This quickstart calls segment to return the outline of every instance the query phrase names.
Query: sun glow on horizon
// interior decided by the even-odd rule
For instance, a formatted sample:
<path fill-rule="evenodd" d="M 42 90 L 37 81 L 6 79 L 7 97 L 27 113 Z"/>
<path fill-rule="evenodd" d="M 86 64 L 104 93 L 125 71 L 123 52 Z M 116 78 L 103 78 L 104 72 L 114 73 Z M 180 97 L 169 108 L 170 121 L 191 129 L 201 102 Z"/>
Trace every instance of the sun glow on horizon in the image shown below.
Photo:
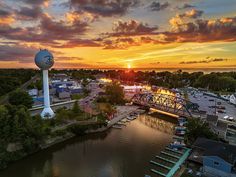
<path fill-rule="evenodd" d="M 130 62 L 128 65 L 127 63 L 127 68 L 130 69 L 132 68 Z"/>

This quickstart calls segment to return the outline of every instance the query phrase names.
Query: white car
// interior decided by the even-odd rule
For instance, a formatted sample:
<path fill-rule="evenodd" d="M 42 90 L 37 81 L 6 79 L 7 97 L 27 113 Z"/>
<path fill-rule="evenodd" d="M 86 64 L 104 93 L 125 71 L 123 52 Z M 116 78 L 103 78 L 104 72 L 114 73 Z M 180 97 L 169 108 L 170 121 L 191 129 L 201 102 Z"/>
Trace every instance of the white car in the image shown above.
<path fill-rule="evenodd" d="M 228 120 L 229 118 L 229 116 L 227 115 L 223 117 L 223 119 Z"/>

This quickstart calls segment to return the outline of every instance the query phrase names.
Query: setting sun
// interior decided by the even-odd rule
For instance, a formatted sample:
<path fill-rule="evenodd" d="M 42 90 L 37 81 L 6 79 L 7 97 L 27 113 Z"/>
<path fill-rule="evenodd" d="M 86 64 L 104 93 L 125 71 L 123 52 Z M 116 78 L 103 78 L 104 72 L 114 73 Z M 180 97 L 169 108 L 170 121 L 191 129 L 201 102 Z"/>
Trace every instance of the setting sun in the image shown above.
<path fill-rule="evenodd" d="M 131 64 L 127 64 L 127 68 L 130 69 L 131 69 Z"/>

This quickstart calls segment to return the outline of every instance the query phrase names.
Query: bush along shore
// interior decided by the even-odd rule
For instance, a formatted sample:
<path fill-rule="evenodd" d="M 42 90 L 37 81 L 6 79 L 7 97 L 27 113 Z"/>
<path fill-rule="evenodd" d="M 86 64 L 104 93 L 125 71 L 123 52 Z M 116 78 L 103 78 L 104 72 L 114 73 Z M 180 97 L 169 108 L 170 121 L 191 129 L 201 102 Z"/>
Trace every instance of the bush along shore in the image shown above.
<path fill-rule="evenodd" d="M 56 113 L 56 117 L 52 119 L 43 119 L 39 116 L 31 116 L 26 107 L 21 105 L 18 106 L 14 105 L 1 105 L 0 108 L 0 169 L 4 169 L 11 163 L 29 155 L 56 144 L 62 142 L 75 136 L 79 136 L 83 135 L 87 133 L 99 131 L 107 129 L 106 116 L 102 114 L 92 116 L 86 113 L 79 109 L 77 101 L 74 106 L 70 111 L 64 108 L 59 109 Z"/>

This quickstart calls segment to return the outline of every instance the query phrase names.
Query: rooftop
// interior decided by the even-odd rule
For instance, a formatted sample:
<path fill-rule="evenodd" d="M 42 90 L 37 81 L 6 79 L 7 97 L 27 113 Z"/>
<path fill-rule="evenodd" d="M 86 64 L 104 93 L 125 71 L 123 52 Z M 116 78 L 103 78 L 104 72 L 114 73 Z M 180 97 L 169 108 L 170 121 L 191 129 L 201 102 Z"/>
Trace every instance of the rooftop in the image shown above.
<path fill-rule="evenodd" d="M 193 146 L 194 148 L 198 148 L 202 150 L 203 150 L 203 156 L 217 156 L 223 159 L 227 162 L 231 164 L 234 164 L 236 160 L 236 148 L 235 146 L 220 142 L 217 141 L 204 138 L 199 138 L 194 142 Z"/>

